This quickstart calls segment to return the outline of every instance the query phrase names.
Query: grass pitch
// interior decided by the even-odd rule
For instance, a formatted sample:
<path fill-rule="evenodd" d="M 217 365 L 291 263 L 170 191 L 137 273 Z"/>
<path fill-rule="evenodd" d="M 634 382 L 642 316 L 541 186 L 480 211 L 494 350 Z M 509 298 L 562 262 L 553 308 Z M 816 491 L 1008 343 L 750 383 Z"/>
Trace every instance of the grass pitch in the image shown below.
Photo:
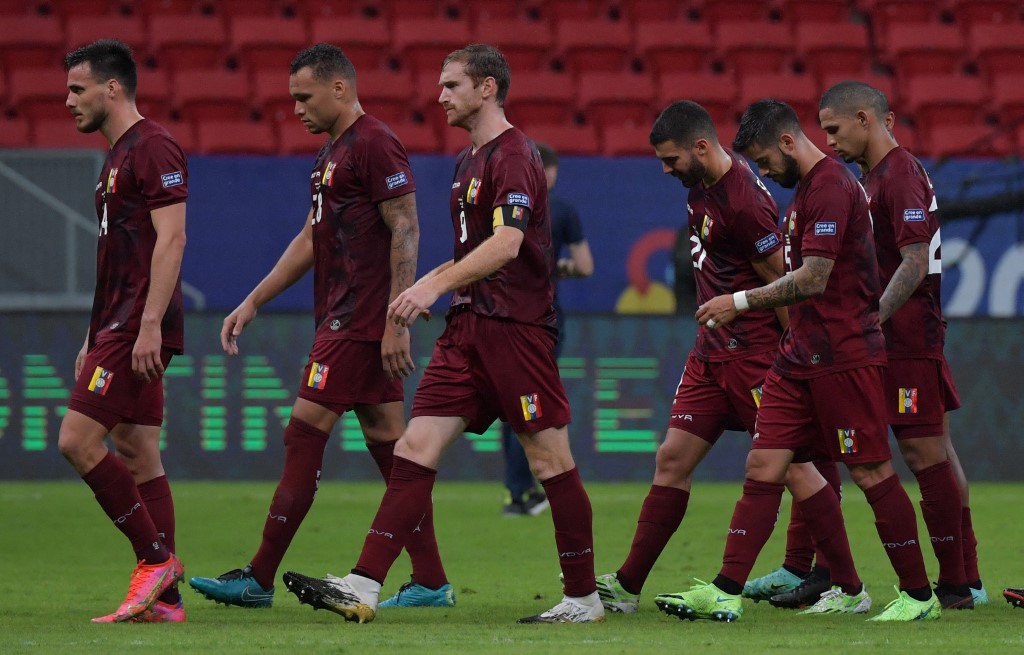
<path fill-rule="evenodd" d="M 1024 490 L 1021 485 L 972 484 L 972 508 L 979 541 L 982 574 L 992 602 L 973 611 L 946 612 L 938 622 L 892 625 L 867 624 L 862 617 L 806 617 L 748 601 L 739 623 L 684 622 L 659 613 L 651 600 L 656 593 L 686 589 L 694 577 L 710 580 L 719 568 L 726 529 L 741 485 L 696 483 L 687 517 L 649 578 L 637 616 L 610 615 L 604 625 L 521 626 L 514 619 L 548 609 L 561 597 L 550 514 L 534 518 L 501 518 L 499 484 L 440 482 L 435 489 L 437 530 L 448 573 L 458 593 L 455 608 L 383 610 L 372 624 L 359 626 L 299 604 L 279 581 L 273 609 L 251 610 L 215 605 L 184 586 L 188 622 L 183 625 L 92 625 L 89 618 L 111 612 L 122 600 L 133 563 L 131 551 L 80 482 L 51 483 L 0 483 L 0 578 L 5 586 L 0 606 L 0 653 L 110 653 L 124 651 L 219 653 L 287 652 L 294 653 L 559 653 L 761 653 L 799 651 L 817 653 L 963 652 L 972 654 L 1018 652 L 1024 647 L 1024 611 L 1012 608 L 1000 597 L 1003 586 L 1024 586 L 1024 533 L 1019 506 Z M 175 483 L 178 551 L 186 566 L 186 576 L 213 576 L 245 564 L 257 548 L 273 483 Z M 291 569 L 312 575 L 345 574 L 353 564 L 383 489 L 381 483 L 322 483 L 319 496 L 283 563 L 282 572 Z M 588 484 L 594 509 L 597 573 L 614 571 L 626 555 L 647 484 Z M 844 509 L 858 568 L 874 601 L 872 616 L 894 597 L 896 580 L 874 532 L 873 521 L 863 495 L 848 483 Z M 753 571 L 759 576 L 781 563 L 784 534 L 781 524 Z M 408 578 L 408 559 L 403 555 L 385 584 L 383 599 Z M 930 574 L 936 576 L 934 556 L 925 552 Z M 780 523 L 789 519 L 786 501 Z"/>

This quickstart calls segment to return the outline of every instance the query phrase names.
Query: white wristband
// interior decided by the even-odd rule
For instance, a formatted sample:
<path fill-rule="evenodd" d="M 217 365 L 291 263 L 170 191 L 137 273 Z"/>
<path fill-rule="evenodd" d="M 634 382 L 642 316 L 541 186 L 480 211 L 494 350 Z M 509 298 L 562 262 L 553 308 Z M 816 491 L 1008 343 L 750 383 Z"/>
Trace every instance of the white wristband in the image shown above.
<path fill-rule="evenodd" d="M 750 308 L 745 291 L 738 291 L 733 294 L 733 299 L 735 307 L 738 312 L 746 311 Z"/>

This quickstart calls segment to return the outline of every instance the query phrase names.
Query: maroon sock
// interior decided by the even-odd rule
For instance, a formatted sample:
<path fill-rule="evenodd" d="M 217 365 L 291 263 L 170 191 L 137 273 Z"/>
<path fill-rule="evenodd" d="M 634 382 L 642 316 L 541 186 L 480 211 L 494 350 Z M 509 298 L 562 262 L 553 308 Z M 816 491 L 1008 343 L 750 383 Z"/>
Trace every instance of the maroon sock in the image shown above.
<path fill-rule="evenodd" d="M 825 554 L 830 564 L 829 568 L 832 584 L 841 586 L 845 593 L 855 595 L 861 591 L 862 584 L 855 567 L 841 510 L 839 500 L 830 486 L 826 485 L 812 496 L 798 503 L 800 512 L 806 519 L 808 530 L 814 538 L 815 551 Z"/>
<path fill-rule="evenodd" d="M 436 476 L 436 470 L 423 466 L 399 456 L 395 456 L 388 486 L 364 543 L 361 554 L 353 572 L 383 584 L 392 565 L 408 542 L 413 532 L 430 511 L 432 489 Z"/>
<path fill-rule="evenodd" d="M 893 474 L 881 482 L 863 491 L 874 513 L 876 529 L 892 565 L 898 577 L 901 590 L 921 589 L 929 586 L 918 537 L 917 521 L 913 506 L 897 475 Z"/>
<path fill-rule="evenodd" d="M 618 581 L 625 590 L 634 594 L 640 593 L 651 570 L 673 534 L 678 528 L 685 514 L 690 495 L 688 491 L 666 486 L 652 485 L 641 509 L 634 538 L 627 558 L 617 572 Z"/>
<path fill-rule="evenodd" d="M 168 550 L 172 553 L 176 553 L 175 534 L 175 516 L 173 499 L 167 477 L 163 475 L 138 485 L 138 492 L 145 505 L 158 532 L 159 537 Z M 181 599 L 176 582 L 158 598 L 162 603 L 175 604 Z"/>
<path fill-rule="evenodd" d="M 960 493 L 951 464 L 948 460 L 915 472 L 922 498 L 920 504 L 923 518 L 927 528 L 935 555 L 939 563 L 938 583 L 959 586 L 967 583 L 964 567 L 964 558 L 962 538 L 962 517 Z"/>
<path fill-rule="evenodd" d="M 815 467 L 833 490 L 841 506 L 842 496 L 841 478 L 837 463 L 828 459 L 827 461 L 817 461 L 813 462 Z M 830 564 L 827 555 L 819 549 L 815 549 L 815 565 L 824 569 L 830 569 Z"/>
<path fill-rule="evenodd" d="M 810 571 L 816 554 L 814 543 L 797 501 L 793 499 L 787 533 L 784 566 L 793 572 L 798 572 L 805 575 Z"/>
<path fill-rule="evenodd" d="M 261 544 L 251 563 L 254 578 L 265 590 L 273 587 L 276 574 L 285 553 L 314 500 L 318 488 L 324 451 L 330 434 L 292 416 L 284 432 L 285 457 L 284 470 L 272 500 L 264 528 Z"/>
<path fill-rule="evenodd" d="M 729 529 L 722 566 L 719 575 L 735 583 L 741 588 L 748 578 L 757 557 L 770 536 L 776 522 L 783 492 L 786 487 L 781 483 L 759 482 L 746 478 L 743 488 L 743 495 L 736 505 Z M 735 593 L 728 589 L 722 589 L 729 593 Z"/>
<path fill-rule="evenodd" d="M 964 564 L 966 578 L 969 584 L 975 588 L 980 588 L 980 576 L 978 565 L 977 547 L 978 543 L 973 528 L 971 513 L 970 507 L 962 507 L 962 537 Z"/>
<path fill-rule="evenodd" d="M 99 504 L 121 532 L 130 540 L 137 559 L 149 564 L 165 563 L 171 554 L 161 541 L 153 521 L 144 504 L 131 474 L 123 462 L 109 450 L 105 457 L 91 470 L 82 477 L 85 482 L 92 490 Z"/>
<path fill-rule="evenodd" d="M 583 486 L 578 470 L 575 468 L 547 479 L 541 482 L 549 502 L 555 531 L 555 540 L 559 555 L 559 561 L 564 580 L 564 592 L 566 596 L 575 597 L 586 596 L 596 591 L 592 525 L 592 510 L 589 498 Z"/>
<path fill-rule="evenodd" d="M 412 563 L 412 578 L 419 584 L 431 589 L 437 589 L 448 582 L 446 573 L 439 554 L 434 527 L 431 501 L 430 508 L 412 534 L 406 546 Z M 389 481 L 394 458 L 395 440 L 380 444 L 366 444 L 386 483 Z"/>

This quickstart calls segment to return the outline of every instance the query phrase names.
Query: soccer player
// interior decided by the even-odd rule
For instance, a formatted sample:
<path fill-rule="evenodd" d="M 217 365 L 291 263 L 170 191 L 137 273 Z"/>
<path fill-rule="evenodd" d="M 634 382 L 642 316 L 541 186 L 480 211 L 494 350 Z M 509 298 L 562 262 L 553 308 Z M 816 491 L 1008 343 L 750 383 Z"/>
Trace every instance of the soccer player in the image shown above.
<path fill-rule="evenodd" d="M 666 612 L 684 618 L 738 619 L 742 613 L 740 593 L 756 557 L 771 533 L 780 503 L 784 478 L 790 462 L 831 457 L 846 464 L 853 480 L 863 491 L 873 511 L 879 537 L 899 578 L 899 596 L 871 621 L 904 621 L 939 618 L 942 609 L 928 582 L 919 544 L 915 511 L 890 462 L 887 425 L 877 408 L 883 406 L 883 369 L 886 362 L 884 339 L 878 317 L 879 280 L 866 196 L 852 173 L 844 165 L 824 155 L 805 135 L 792 108 L 777 100 L 761 100 L 746 108 L 733 147 L 755 161 L 761 173 L 789 188 L 799 185 L 784 230 L 792 237 L 786 256 L 787 275 L 766 286 L 718 296 L 700 306 L 696 316 L 700 323 L 718 330 L 749 310 L 788 306 L 790 321 L 775 361 L 763 385 L 755 435 L 747 462 L 747 478 L 729 528 L 722 570 L 712 582 L 697 585 L 687 592 L 660 595 L 655 602 Z M 833 588 L 816 604 L 824 612 L 857 612 L 866 594 L 850 562 L 830 559 Z M 816 541 L 825 533 L 847 542 L 836 494 L 822 494 L 817 512 L 802 512 Z"/>
<path fill-rule="evenodd" d="M 696 343 L 687 360 L 674 399 L 666 436 L 658 451 L 653 484 L 643 504 L 630 552 L 618 571 L 597 577 L 598 591 L 607 610 L 628 613 L 637 612 L 641 590 L 653 566 L 684 517 L 690 495 L 693 472 L 726 429 L 745 429 L 753 436 L 762 383 L 773 361 L 787 317 L 785 308 L 750 311 L 722 330 L 699 327 Z M 699 304 L 721 293 L 732 293 L 772 282 L 784 274 L 782 236 L 778 229 L 777 206 L 762 183 L 743 161 L 720 146 L 712 119 L 705 109 L 692 101 L 678 101 L 668 106 L 655 121 L 649 139 L 665 173 L 674 176 L 689 190 L 687 209 L 692 258 Z M 794 465 L 793 479 L 811 475 L 812 464 Z"/>
<path fill-rule="evenodd" d="M 188 172 L 184 153 L 164 128 L 140 115 L 136 106 L 137 70 L 130 47 L 118 41 L 102 39 L 65 55 L 68 91 L 67 103 L 80 133 L 100 132 L 111 145 L 95 191 L 99 233 L 96 292 L 87 337 L 75 361 L 76 382 L 59 433 L 58 448 L 94 493 L 103 510 L 130 541 L 137 561 L 125 600 L 112 614 L 92 619 L 96 622 L 184 622 L 186 617 L 176 585 L 184 569 L 175 553 L 173 499 L 161 462 L 159 444 L 163 412 L 162 376 L 173 355 L 183 353 L 183 308 L 180 281 L 180 266 L 184 249 Z M 108 450 L 103 440 L 110 434 L 117 454 Z"/>
<path fill-rule="evenodd" d="M 404 146 L 385 124 L 363 112 L 358 99 L 355 68 L 342 51 L 333 45 L 317 44 L 299 53 L 290 66 L 289 90 L 295 101 L 295 113 L 311 133 L 330 136 L 318 155 L 311 179 L 313 204 L 298 235 L 293 239 L 271 271 L 223 322 L 220 342 L 229 356 L 239 353 L 237 339 L 261 307 L 313 269 L 316 334 L 285 435 L 285 468 L 269 508 L 259 549 L 248 565 L 214 578 L 190 578 L 190 585 L 211 600 L 244 607 L 269 607 L 273 602 L 275 572 L 314 499 L 318 488 L 324 450 L 331 431 L 342 413 L 354 410 L 370 452 L 386 483 L 390 480 L 396 442 L 404 427 L 402 379 L 413 371 L 408 328 L 386 321 L 387 304 L 413 283 L 417 261 L 419 235 L 414 182 Z M 413 581 L 402 588 L 395 605 L 452 606 L 456 599 L 441 562 L 434 534 L 431 503 L 426 502 L 415 536 L 406 545 L 413 563 Z"/>
<path fill-rule="evenodd" d="M 976 541 L 971 524 L 967 481 L 950 438 L 947 413 L 961 406 L 944 354 L 945 326 L 941 308 L 941 241 L 935 194 L 925 169 L 917 159 L 898 144 L 885 121 L 891 112 L 884 93 L 859 81 L 844 81 L 827 90 L 820 100 L 819 119 L 828 143 L 846 162 L 861 161 L 868 168 L 863 182 L 869 198 L 882 289 L 879 312 L 886 341 L 889 364 L 884 375 L 887 417 L 905 460 L 917 479 L 922 496 L 921 509 L 940 568 L 935 592 L 944 608 L 967 609 L 988 599 L 977 571 Z"/>
<path fill-rule="evenodd" d="M 550 194 L 557 182 L 559 166 L 558 156 L 554 149 L 543 143 L 536 143 L 544 169 L 549 197 L 553 254 L 556 260 L 554 306 L 559 336 L 554 350 L 556 362 L 560 354 L 566 337 L 565 314 L 560 304 L 558 294 L 558 283 L 560 278 L 584 278 L 590 276 L 594 269 L 593 258 L 576 208 L 563 197 Z M 535 516 L 548 509 L 549 505 L 542 491 L 536 487 L 532 473 L 522 447 L 508 423 L 502 423 L 502 442 L 505 455 L 505 483 L 510 497 L 503 509 L 503 516 Z M 562 257 L 563 250 L 567 250 L 568 257 Z"/>
<path fill-rule="evenodd" d="M 467 130 L 472 144 L 457 156 L 450 206 L 455 238 L 454 257 L 428 273 L 391 303 L 387 315 L 399 325 L 409 326 L 443 294 L 454 290 L 444 331 L 437 343 L 414 398 L 410 421 L 396 448 L 392 477 L 354 570 L 343 578 L 330 575 L 319 579 L 287 571 L 285 585 L 305 603 L 342 614 L 347 620 L 365 622 L 375 618 L 379 589 L 394 561 L 428 507 L 441 453 L 463 432 L 482 433 L 498 417 L 511 423 L 549 500 L 564 583 L 564 598 L 551 609 L 519 621 L 529 623 L 582 623 L 604 621 L 604 610 L 595 589 L 591 505 L 570 452 L 567 426 L 571 415 L 553 354 L 557 334 L 552 305 L 551 244 L 547 194 L 540 156 L 530 140 L 506 120 L 503 108 L 511 77 L 505 57 L 493 46 L 474 44 L 448 54 L 441 67 L 439 100 L 449 125 Z"/>

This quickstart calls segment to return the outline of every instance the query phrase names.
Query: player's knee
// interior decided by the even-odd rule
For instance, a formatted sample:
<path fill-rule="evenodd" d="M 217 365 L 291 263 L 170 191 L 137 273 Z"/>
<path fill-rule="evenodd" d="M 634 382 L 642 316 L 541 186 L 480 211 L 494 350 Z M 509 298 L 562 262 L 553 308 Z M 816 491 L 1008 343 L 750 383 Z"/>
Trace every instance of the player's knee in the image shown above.
<path fill-rule="evenodd" d="M 688 482 L 692 474 L 692 468 L 687 461 L 677 449 L 670 447 L 667 443 L 663 442 L 659 447 L 656 454 L 656 477 L 671 480 L 677 483 Z"/>
<path fill-rule="evenodd" d="M 781 483 L 785 481 L 789 460 L 774 452 L 770 454 L 763 451 L 751 450 L 746 461 L 746 478 L 754 481 Z"/>
<path fill-rule="evenodd" d="M 57 446 L 60 453 L 65 459 L 74 463 L 80 459 L 85 449 L 85 440 L 75 432 L 62 427 L 59 433 Z"/>
<path fill-rule="evenodd" d="M 905 462 L 912 472 L 918 472 L 934 465 L 939 464 L 947 459 L 946 451 L 938 438 L 921 438 L 919 439 L 911 439 L 899 442 L 901 452 Z"/>

